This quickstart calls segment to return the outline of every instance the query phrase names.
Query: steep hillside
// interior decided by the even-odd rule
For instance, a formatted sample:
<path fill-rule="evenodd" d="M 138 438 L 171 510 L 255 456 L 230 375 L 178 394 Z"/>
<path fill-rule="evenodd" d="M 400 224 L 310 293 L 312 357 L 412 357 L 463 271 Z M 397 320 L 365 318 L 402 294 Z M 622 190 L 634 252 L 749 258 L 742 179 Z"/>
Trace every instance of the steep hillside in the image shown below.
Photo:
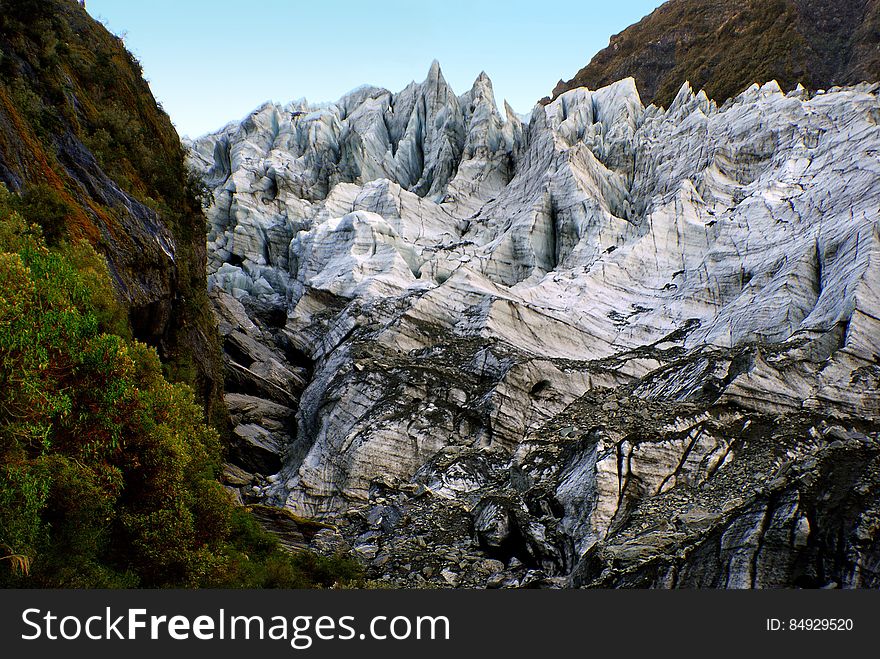
<path fill-rule="evenodd" d="M 170 376 L 194 385 L 210 413 L 221 423 L 219 355 L 215 326 L 205 295 L 204 266 L 205 262 L 204 221 L 197 184 L 188 176 L 178 136 L 168 117 L 156 103 L 137 63 L 118 38 L 92 19 L 74 0 L 1 0 L 0 5 L 0 183 L 20 195 L 39 218 L 48 241 L 86 239 L 107 257 L 116 287 L 127 306 L 134 336 L 158 348 Z"/>
<path fill-rule="evenodd" d="M 629 76 L 634 77 L 645 102 L 668 106 L 683 82 L 689 81 L 695 89 L 704 88 L 709 96 L 720 102 L 739 93 L 751 84 L 776 79 L 784 90 L 792 89 L 799 83 L 812 90 L 880 79 L 880 2 L 875 0 L 689 0 L 670 0 L 639 22 L 611 38 L 609 46 L 600 52 L 570 80 L 559 82 L 551 94 L 554 99 L 567 90 L 583 86 L 595 89 Z"/>
<path fill-rule="evenodd" d="M 153 98 L 135 59 L 74 0 L 0 0 L 0 563 L 0 587 L 272 587 L 326 586 L 359 579 L 360 569 L 345 557 L 322 558 L 296 550 L 322 527 L 289 516 L 265 525 L 298 530 L 300 542 L 281 544 L 239 505 L 218 480 L 224 453 L 217 428 L 225 430 L 229 418 L 221 397 L 222 379 L 216 323 L 208 303 L 205 275 L 205 219 L 200 201 L 202 185 L 189 174 L 177 133 Z"/>

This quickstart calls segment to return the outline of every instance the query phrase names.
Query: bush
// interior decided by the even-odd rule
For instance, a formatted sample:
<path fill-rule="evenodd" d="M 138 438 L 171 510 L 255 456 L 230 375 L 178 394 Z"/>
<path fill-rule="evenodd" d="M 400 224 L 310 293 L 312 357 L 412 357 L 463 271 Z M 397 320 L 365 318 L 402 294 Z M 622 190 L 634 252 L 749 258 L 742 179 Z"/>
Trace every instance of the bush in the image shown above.
<path fill-rule="evenodd" d="M 302 555 L 290 556 L 242 510 L 235 507 L 217 479 L 222 454 L 218 434 L 202 421 L 203 414 L 189 386 L 167 382 L 156 350 L 131 339 L 122 306 L 116 301 L 105 262 L 87 243 L 47 245 L 39 225 L 25 220 L 38 208 L 55 209 L 45 195 L 32 204 L 13 197 L 0 187 L 0 356 L 0 585 L 62 587 L 200 586 L 301 587 L 355 582 L 360 576 L 355 562 Z"/>
<path fill-rule="evenodd" d="M 347 556 L 324 557 L 308 552 L 290 554 L 280 549 L 278 541 L 272 534 L 263 529 L 245 509 L 235 508 L 230 518 L 231 528 L 227 549 L 228 560 L 223 570 L 216 573 L 210 585 L 223 588 L 275 588 L 290 589 L 320 587 L 366 587 L 362 568 L 356 561 Z"/>
<path fill-rule="evenodd" d="M 14 205 L 23 218 L 40 226 L 44 240 L 50 246 L 58 246 L 67 232 L 66 228 L 68 219 L 74 212 L 73 207 L 56 190 L 45 184 L 35 184 L 27 187 L 23 195 L 13 201 Z"/>

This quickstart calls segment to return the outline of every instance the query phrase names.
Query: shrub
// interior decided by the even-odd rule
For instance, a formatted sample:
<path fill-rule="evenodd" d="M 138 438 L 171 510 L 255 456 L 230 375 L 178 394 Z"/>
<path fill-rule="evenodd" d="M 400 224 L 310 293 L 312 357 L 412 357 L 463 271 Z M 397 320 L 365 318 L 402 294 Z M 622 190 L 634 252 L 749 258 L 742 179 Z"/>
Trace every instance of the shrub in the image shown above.
<path fill-rule="evenodd" d="M 53 209 L 51 203 L 27 204 L 0 189 L 0 357 L 0 585 L 69 587 L 198 586 L 300 587 L 352 582 L 360 577 L 355 563 L 304 555 L 290 556 L 242 510 L 236 508 L 217 478 L 222 453 L 217 432 L 202 422 L 203 413 L 188 385 L 167 382 L 157 351 L 130 338 L 123 310 L 115 298 L 105 262 L 86 243 L 47 245 L 39 225 L 25 221 L 38 208 Z"/>
<path fill-rule="evenodd" d="M 17 209 L 25 220 L 39 225 L 45 242 L 50 246 L 57 246 L 66 234 L 67 219 L 74 213 L 73 207 L 53 188 L 45 184 L 35 184 L 27 187 L 23 195 L 14 202 Z"/>

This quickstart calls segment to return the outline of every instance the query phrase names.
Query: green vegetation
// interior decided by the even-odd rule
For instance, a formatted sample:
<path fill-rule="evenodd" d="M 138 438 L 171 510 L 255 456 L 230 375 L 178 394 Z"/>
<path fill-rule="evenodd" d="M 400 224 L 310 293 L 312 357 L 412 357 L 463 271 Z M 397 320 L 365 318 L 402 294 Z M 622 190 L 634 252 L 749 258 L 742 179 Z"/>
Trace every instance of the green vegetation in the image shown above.
<path fill-rule="evenodd" d="M 352 560 L 285 554 L 245 511 L 235 507 L 216 478 L 222 454 L 217 433 L 202 422 L 203 413 L 188 385 L 167 382 L 156 350 L 130 338 L 125 312 L 116 300 L 104 259 L 86 242 L 47 244 L 35 213 L 60 211 L 55 205 L 12 195 L 0 186 L 0 407 L 0 585 L 50 587 L 195 587 L 307 587 L 360 582 L 360 573 Z"/>
<path fill-rule="evenodd" d="M 68 202 L 51 187 L 43 183 L 38 183 L 28 187 L 20 198 L 13 198 L 12 205 L 17 208 L 22 215 L 29 217 L 33 217 L 40 227 L 43 238 L 49 246 L 57 246 L 64 238 L 67 218 L 75 213 L 72 205 Z"/>
<path fill-rule="evenodd" d="M 117 290 L 122 292 L 134 336 L 154 346 L 160 354 L 164 376 L 191 385 L 214 426 L 224 431 L 226 420 L 222 399 L 221 354 L 205 286 L 205 188 L 188 171 L 180 139 L 165 112 L 154 99 L 137 60 L 125 48 L 122 40 L 97 23 L 73 0 L 0 0 L 0 179 L 24 195 L 21 203 L 28 205 L 50 248 L 65 240 L 87 239 L 110 263 Z M 172 263 L 149 234 L 157 230 L 173 236 L 174 258 Z M 143 219 L 152 210 L 156 219 Z"/>
<path fill-rule="evenodd" d="M 741 5 L 732 17 L 717 27 L 711 23 L 718 18 L 709 10 L 695 9 L 685 12 L 685 24 L 707 25 L 706 33 L 688 43 L 687 47 L 677 48 L 675 65 L 657 92 L 657 100 L 668 107 L 684 80 L 690 79 L 693 87 L 697 90 L 704 88 L 709 96 L 720 102 L 741 92 L 754 82 L 761 84 L 775 78 L 785 90 L 793 89 L 799 81 L 810 86 L 813 82 L 805 70 L 808 49 L 805 38 L 798 30 L 796 9 L 786 0 L 762 0 Z"/>
<path fill-rule="evenodd" d="M 327 559 L 305 554 L 289 555 L 247 512 L 235 506 L 217 479 L 228 418 L 222 400 L 222 366 L 219 342 L 205 287 L 205 187 L 188 172 L 179 136 L 151 94 L 139 64 L 119 39 L 93 20 L 74 0 L 0 0 L 0 179 L 22 194 L 11 194 L 0 184 L 0 469 L 0 586 L 45 587 L 302 587 L 361 584 L 358 566 L 347 558 Z M 175 257 L 170 260 L 155 235 L 170 235 Z"/>
<path fill-rule="evenodd" d="M 610 45 L 599 53 L 569 81 L 560 81 L 553 91 L 553 98 L 573 88 L 585 86 L 595 89 L 629 76 L 634 76 L 643 101 L 668 107 L 683 83 L 688 80 L 695 90 L 703 89 L 719 103 L 740 93 L 750 85 L 776 79 L 784 90 L 793 89 L 799 82 L 809 90 L 875 80 L 880 70 L 880 51 L 877 47 L 880 22 L 880 4 L 853 1 L 796 0 L 670 0 L 643 19 L 612 38 Z"/>

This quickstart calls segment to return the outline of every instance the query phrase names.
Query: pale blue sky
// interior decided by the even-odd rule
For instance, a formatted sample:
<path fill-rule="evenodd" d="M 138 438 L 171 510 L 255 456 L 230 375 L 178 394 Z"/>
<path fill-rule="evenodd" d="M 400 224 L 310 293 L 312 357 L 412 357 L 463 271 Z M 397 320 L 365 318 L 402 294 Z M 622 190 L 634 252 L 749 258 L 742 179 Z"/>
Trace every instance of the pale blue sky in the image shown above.
<path fill-rule="evenodd" d="M 334 101 L 349 90 L 368 82 L 397 92 L 412 80 L 423 80 L 433 59 L 439 59 L 444 75 L 458 94 L 467 90 L 482 69 L 492 78 L 498 102 L 507 99 L 517 112 L 527 113 L 538 99 L 548 94 L 559 79 L 572 77 L 615 34 L 661 5 L 661 0 L 571 1 L 512 0 L 496 1 L 463 0 L 427 1 L 269 0 L 247 2 L 240 0 L 87 0 L 87 10 L 115 33 L 124 35 L 126 45 L 140 60 L 153 91 L 183 135 L 197 136 L 240 118 L 266 100 L 287 101 L 303 97 L 312 102 Z"/>

